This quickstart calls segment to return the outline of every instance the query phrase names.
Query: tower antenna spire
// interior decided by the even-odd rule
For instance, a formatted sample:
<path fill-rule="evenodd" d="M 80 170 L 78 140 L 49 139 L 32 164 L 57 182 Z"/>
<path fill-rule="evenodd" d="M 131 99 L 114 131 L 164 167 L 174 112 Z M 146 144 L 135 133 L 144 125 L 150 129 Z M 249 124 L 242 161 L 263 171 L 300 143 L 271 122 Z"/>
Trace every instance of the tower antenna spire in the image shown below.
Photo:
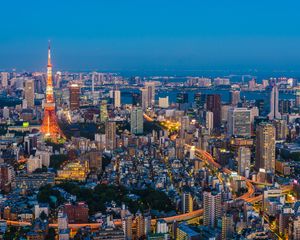
<path fill-rule="evenodd" d="M 53 65 L 51 63 L 51 43 L 49 39 L 48 42 L 48 66 L 49 66 Z"/>

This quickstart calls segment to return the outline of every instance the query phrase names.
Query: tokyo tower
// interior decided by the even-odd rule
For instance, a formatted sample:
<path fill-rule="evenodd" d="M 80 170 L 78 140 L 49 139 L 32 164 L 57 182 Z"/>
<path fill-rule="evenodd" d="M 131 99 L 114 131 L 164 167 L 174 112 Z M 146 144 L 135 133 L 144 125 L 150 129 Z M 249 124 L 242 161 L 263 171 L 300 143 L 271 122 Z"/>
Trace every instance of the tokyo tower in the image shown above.
<path fill-rule="evenodd" d="M 60 142 L 65 140 L 65 137 L 60 128 L 58 124 L 58 123 L 55 110 L 55 104 L 53 92 L 52 74 L 51 53 L 50 47 L 50 43 L 49 42 L 48 53 L 47 75 L 46 96 L 46 101 L 44 104 L 44 116 L 40 131 L 43 134 L 44 138 L 50 141 L 55 143 Z"/>

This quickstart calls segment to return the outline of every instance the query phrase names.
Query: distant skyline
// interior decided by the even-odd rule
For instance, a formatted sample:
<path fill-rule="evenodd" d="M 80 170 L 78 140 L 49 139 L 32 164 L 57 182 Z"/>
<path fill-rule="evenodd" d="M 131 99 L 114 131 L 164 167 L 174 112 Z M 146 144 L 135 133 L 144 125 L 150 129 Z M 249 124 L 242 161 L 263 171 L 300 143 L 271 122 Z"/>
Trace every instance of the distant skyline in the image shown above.
<path fill-rule="evenodd" d="M 208 1 L 192 0 L 188 1 L 176 0 L 153 0 L 149 1 L 133 0 L 95 0 L 83 1 L 79 0 L 67 1 L 54 0 L 50 1 L 26 1 L 16 0 L 1 2 L 0 27 L 0 71 L 15 68 L 20 71 L 25 70 L 44 70 L 46 65 L 48 38 L 52 43 L 52 50 L 54 70 L 142 71 L 171 71 L 246 70 L 255 69 L 263 71 L 300 71 L 300 20 L 299 16 L 300 2 L 296 0 L 285 1 L 273 0 L 255 0 L 251 1 L 231 0 Z"/>

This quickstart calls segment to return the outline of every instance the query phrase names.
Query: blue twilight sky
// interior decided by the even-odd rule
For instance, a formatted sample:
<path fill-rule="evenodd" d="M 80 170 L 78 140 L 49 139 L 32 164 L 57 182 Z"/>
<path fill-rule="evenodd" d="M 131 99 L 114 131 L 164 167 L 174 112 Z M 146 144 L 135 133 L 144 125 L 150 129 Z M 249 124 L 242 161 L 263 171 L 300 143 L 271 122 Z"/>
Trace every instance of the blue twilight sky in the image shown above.
<path fill-rule="evenodd" d="M 46 62 L 46 51 L 48 38 L 52 41 L 54 68 L 64 70 L 158 70 L 245 69 L 300 70 L 300 0 L 294 0 L 142 0 L 7 0 L 0 3 L 0 69 L 10 69 L 15 67 L 19 70 L 39 70 L 44 69 Z"/>

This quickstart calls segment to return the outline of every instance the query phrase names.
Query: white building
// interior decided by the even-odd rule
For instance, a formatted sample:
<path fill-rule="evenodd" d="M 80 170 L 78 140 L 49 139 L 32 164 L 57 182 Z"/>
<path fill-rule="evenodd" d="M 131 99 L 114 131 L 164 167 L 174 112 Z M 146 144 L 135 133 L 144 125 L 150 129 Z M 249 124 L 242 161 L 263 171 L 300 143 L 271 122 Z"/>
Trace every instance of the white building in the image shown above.
<path fill-rule="evenodd" d="M 162 108 L 168 108 L 169 106 L 169 97 L 167 96 L 165 97 L 159 97 L 159 107 Z"/>

